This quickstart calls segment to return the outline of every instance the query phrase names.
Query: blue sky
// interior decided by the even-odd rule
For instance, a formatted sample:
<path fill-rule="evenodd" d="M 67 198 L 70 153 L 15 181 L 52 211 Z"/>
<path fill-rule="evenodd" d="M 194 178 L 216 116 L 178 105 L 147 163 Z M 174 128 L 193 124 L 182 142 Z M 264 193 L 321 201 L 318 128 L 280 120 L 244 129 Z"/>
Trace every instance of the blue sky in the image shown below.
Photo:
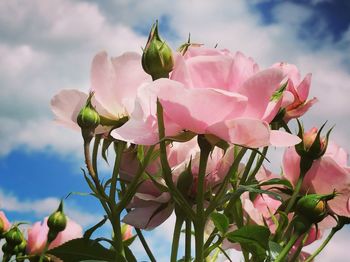
<path fill-rule="evenodd" d="M 318 126 L 326 120 L 337 125 L 332 138 L 350 152 L 350 142 L 348 137 L 350 109 L 348 101 L 350 93 L 350 2 L 345 0 L 281 1 L 276 0 L 232 1 L 182 1 L 170 2 L 158 0 L 142 1 L 92 1 L 54 0 L 50 1 L 30 0 L 0 1 L 0 81 L 1 85 L 0 112 L 0 208 L 4 209 L 11 220 L 36 221 L 49 214 L 57 205 L 58 199 L 73 191 L 87 192 L 80 169 L 83 165 L 80 134 L 53 124 L 49 104 L 50 98 L 62 88 L 76 88 L 88 91 L 90 63 L 95 53 L 105 49 L 112 57 L 129 50 L 140 52 L 146 41 L 148 31 L 154 20 L 159 19 L 161 33 L 174 49 L 185 41 L 190 31 L 193 40 L 213 47 L 217 42 L 219 47 L 242 51 L 256 60 L 264 68 L 275 62 L 286 61 L 297 64 L 301 70 L 302 75 L 312 71 L 313 78 L 311 95 L 318 97 L 320 101 L 305 119 L 306 127 Z M 93 198 L 74 195 L 67 200 L 67 213 L 85 226 L 91 225 L 101 217 L 101 210 Z M 328 249 L 322 261 L 345 261 L 346 248 L 350 243 L 343 232 Z M 170 240 L 172 219 L 160 229 L 150 234 L 152 245 L 157 247 L 159 258 L 166 255 L 169 247 L 158 244 Z M 143 257 L 142 249 L 137 245 L 139 257 Z M 103 172 L 108 174 L 108 166 L 103 165 Z"/>

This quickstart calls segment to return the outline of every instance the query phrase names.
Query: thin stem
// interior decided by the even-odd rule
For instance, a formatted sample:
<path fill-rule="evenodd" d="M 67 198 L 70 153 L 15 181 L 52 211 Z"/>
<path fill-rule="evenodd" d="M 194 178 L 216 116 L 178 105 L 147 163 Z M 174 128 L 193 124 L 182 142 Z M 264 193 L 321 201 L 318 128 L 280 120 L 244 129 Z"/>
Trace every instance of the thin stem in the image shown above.
<path fill-rule="evenodd" d="M 260 169 L 262 165 L 268 150 L 268 147 L 264 147 L 261 153 L 261 155 L 258 160 L 254 169 L 249 175 L 248 178 L 247 183 L 249 183 L 251 179 L 255 178 L 255 176 L 258 172 Z"/>
<path fill-rule="evenodd" d="M 122 154 L 124 150 L 126 143 L 121 141 L 118 141 L 116 147 L 116 154 L 113 172 L 111 180 L 111 184 L 110 188 L 109 197 L 110 201 L 115 202 L 116 190 L 117 179 L 119 174 L 119 170 L 122 157 Z"/>
<path fill-rule="evenodd" d="M 335 234 L 339 229 L 340 228 L 332 228 L 331 232 L 330 233 L 318 249 L 309 257 L 305 260 L 305 262 L 309 262 L 313 261 L 314 258 L 320 253 L 333 237 Z"/>
<path fill-rule="evenodd" d="M 102 136 L 100 133 L 99 135 L 95 135 L 94 146 L 93 144 L 92 161 L 92 166 L 97 176 L 98 176 L 97 161 L 98 152 L 99 144 Z"/>
<path fill-rule="evenodd" d="M 156 260 L 144 237 L 141 230 L 137 228 L 135 228 L 135 230 L 140 240 L 140 241 L 144 248 L 151 262 L 156 262 Z"/>
<path fill-rule="evenodd" d="M 241 178 L 240 183 L 241 184 L 245 184 L 246 181 L 252 165 L 254 161 L 257 154 L 257 152 L 256 151 L 252 151 L 247 163 L 244 171 Z"/>
<path fill-rule="evenodd" d="M 192 234 L 191 229 L 192 225 L 191 220 L 187 218 L 185 224 L 186 225 L 185 230 L 185 262 L 190 262 L 191 260 L 191 242 Z"/>
<path fill-rule="evenodd" d="M 288 214 L 294 205 L 297 197 L 298 197 L 299 191 L 300 191 L 303 180 L 303 176 L 300 175 L 297 181 L 297 183 L 294 190 L 292 195 L 285 210 L 285 213 Z"/>
<path fill-rule="evenodd" d="M 158 126 L 159 138 L 160 156 L 161 164 L 163 172 L 163 177 L 170 192 L 174 200 L 184 212 L 188 216 L 193 220 L 195 219 L 195 214 L 188 202 L 175 186 L 172 179 L 172 172 L 168 162 L 165 142 L 163 138 L 165 137 L 165 132 L 163 114 L 163 110 L 162 106 L 157 99 L 157 112 Z"/>
<path fill-rule="evenodd" d="M 117 212 L 121 213 L 122 211 L 127 205 L 130 201 L 134 195 L 139 183 L 139 180 L 146 168 L 151 158 L 153 151 L 155 147 L 153 144 L 152 146 L 150 146 L 144 159 L 144 160 L 138 168 L 137 172 L 132 181 L 127 188 L 125 193 L 120 201 L 117 205 Z"/>
<path fill-rule="evenodd" d="M 305 243 L 309 236 L 310 231 L 309 231 L 304 235 L 303 239 L 300 244 L 295 251 L 290 261 L 293 262 L 293 261 L 297 261 L 298 258 L 300 254 L 303 247 L 304 247 Z"/>
<path fill-rule="evenodd" d="M 177 260 L 178 251 L 180 236 L 182 225 L 184 220 L 182 218 L 176 217 L 176 219 L 173 236 L 171 253 L 171 257 L 170 261 L 172 262 L 176 262 Z"/>
<path fill-rule="evenodd" d="M 213 200 L 209 205 L 209 206 L 206 210 L 206 216 L 209 216 L 216 208 L 221 199 L 225 193 L 230 179 L 237 170 L 242 159 L 247 150 L 247 148 L 241 148 L 241 149 L 238 154 L 235 158 L 234 161 L 231 166 L 219 188 L 218 192 L 215 196 Z"/>
<path fill-rule="evenodd" d="M 196 254 L 196 261 L 200 262 L 204 261 L 204 230 L 206 219 L 204 207 L 204 193 L 206 169 L 209 156 L 210 152 L 210 148 L 207 144 L 204 137 L 198 136 L 198 141 L 200 148 L 200 159 L 198 175 L 196 205 L 197 205 L 196 214 L 196 218 L 194 222 L 195 228 L 195 238 L 196 248 L 195 246 Z"/>
<path fill-rule="evenodd" d="M 275 261 L 273 262 L 279 262 L 284 261 L 284 259 L 288 254 L 290 250 L 293 246 L 299 237 L 299 234 L 294 233 L 291 237 L 290 239 L 279 255 L 277 257 Z"/>

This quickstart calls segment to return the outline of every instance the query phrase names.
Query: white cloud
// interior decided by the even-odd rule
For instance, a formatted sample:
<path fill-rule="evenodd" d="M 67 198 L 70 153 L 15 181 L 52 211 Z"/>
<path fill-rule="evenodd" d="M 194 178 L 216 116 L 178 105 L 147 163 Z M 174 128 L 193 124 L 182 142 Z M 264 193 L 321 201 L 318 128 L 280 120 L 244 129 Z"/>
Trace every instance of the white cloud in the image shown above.
<path fill-rule="evenodd" d="M 37 200 L 25 199 L 20 199 L 13 194 L 7 192 L 0 189 L 0 208 L 6 212 L 29 213 L 34 216 L 40 220 L 49 215 L 56 210 L 59 204 L 60 200 L 54 197 L 49 197 Z M 73 205 L 71 205 L 66 201 L 65 209 L 65 213 L 71 218 L 78 223 L 84 227 L 94 224 L 101 220 L 102 215 L 82 211 L 78 209 Z"/>

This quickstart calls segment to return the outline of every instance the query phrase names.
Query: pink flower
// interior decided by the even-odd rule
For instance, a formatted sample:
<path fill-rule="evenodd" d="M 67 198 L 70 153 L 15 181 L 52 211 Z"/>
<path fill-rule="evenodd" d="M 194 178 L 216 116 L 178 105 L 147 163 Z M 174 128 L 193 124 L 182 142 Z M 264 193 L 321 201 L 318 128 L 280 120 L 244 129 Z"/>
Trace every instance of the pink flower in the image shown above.
<path fill-rule="evenodd" d="M 43 250 L 46 244 L 47 240 L 47 236 L 49 229 L 47 225 L 48 216 L 43 221 L 39 221 L 33 224 L 33 226 L 28 230 L 27 251 L 28 254 L 40 254 Z M 76 238 L 81 238 L 83 235 L 83 231 L 82 227 L 71 219 L 67 218 L 67 224 L 65 230 L 59 233 L 55 240 L 49 245 L 49 249 L 52 249 L 56 247 L 61 245 L 66 242 Z"/>
<path fill-rule="evenodd" d="M 132 226 L 125 224 L 123 224 L 121 229 L 122 233 L 122 240 L 124 241 L 129 239 L 132 238 L 133 234 L 132 235 L 133 228 Z"/>
<path fill-rule="evenodd" d="M 137 228 L 148 229 L 153 229 L 162 223 L 170 216 L 173 211 L 174 205 L 171 200 L 170 193 L 161 191 L 151 179 L 146 179 L 139 187 L 129 206 L 132 210 L 123 218 L 123 222 L 131 225 Z M 176 143 L 169 148 L 168 155 L 169 162 L 173 172 L 172 174 L 175 185 L 179 176 L 185 169 L 188 165 L 192 157 L 192 167 L 193 183 L 188 196 L 192 199 L 195 199 L 199 166 L 199 149 L 196 143 L 196 138 L 184 143 Z M 232 148 L 227 150 L 226 154 L 220 148 L 215 148 L 208 161 L 205 179 L 205 190 L 208 192 L 210 188 L 213 192 L 216 186 L 223 180 L 229 168 L 233 161 L 233 155 Z M 137 166 L 136 158 L 131 162 L 132 158 L 129 154 L 122 165 L 123 177 L 127 179 L 131 179 L 133 175 L 124 173 L 133 171 L 133 168 L 128 168 L 124 165 Z M 156 162 L 151 164 L 152 168 L 149 170 L 156 181 L 163 186 L 166 186 L 164 180 L 159 176 L 160 164 Z"/>
<path fill-rule="evenodd" d="M 309 93 L 310 86 L 311 82 L 311 73 L 307 74 L 303 80 L 301 80 L 300 73 L 296 66 L 292 64 L 282 63 L 277 63 L 273 65 L 273 68 L 278 68 L 282 69 L 285 74 L 287 75 L 288 79 L 288 84 L 286 90 L 289 94 L 288 95 L 291 99 L 285 108 L 285 114 L 284 119 L 287 123 L 291 118 L 297 118 L 305 114 L 309 110 L 311 106 L 317 102 L 317 98 L 312 98 L 311 100 L 307 100 Z"/>
<path fill-rule="evenodd" d="M 324 155 L 320 158 L 314 161 L 310 170 L 306 173 L 301 190 L 302 193 L 308 193 L 327 194 L 332 193 L 334 189 L 335 191 L 340 194 L 328 202 L 329 207 L 337 214 L 343 216 L 350 217 L 350 168 L 347 164 L 348 156 L 347 152 L 333 142 L 329 140 L 327 149 Z M 300 173 L 299 163 L 300 165 L 300 157 L 296 152 L 294 148 L 287 148 L 283 157 L 283 168 L 284 176 L 295 185 Z"/>
<path fill-rule="evenodd" d="M 8 231 L 11 226 L 11 224 L 8 220 L 4 212 L 2 211 L 0 211 L 0 219 L 3 224 L 2 232 L 4 232 Z M 1 235 L 1 231 L 0 233 Z"/>
<path fill-rule="evenodd" d="M 273 94 L 278 88 L 284 76 L 281 70 L 273 68 L 258 72 L 258 68 L 254 61 L 240 53 L 232 54 L 225 50 L 209 49 L 200 47 L 188 49 L 185 56 L 177 55 L 174 70 L 171 75 L 170 79 L 160 79 L 145 87 L 138 97 L 134 112 L 131 116 L 131 120 L 120 128 L 112 131 L 112 135 L 117 139 L 145 145 L 155 144 L 158 140 L 156 113 L 156 100 L 158 96 L 164 110 L 165 128 L 167 135 L 176 135 L 182 130 L 189 130 L 198 134 L 213 134 L 226 141 L 236 144 L 252 147 L 259 147 L 268 145 L 283 146 L 293 145 L 299 142 L 299 138 L 281 131 L 270 130 L 268 121 L 272 119 L 279 109 L 277 103 L 273 108 L 269 108 L 270 100 Z"/>
<path fill-rule="evenodd" d="M 106 52 L 100 52 L 94 58 L 92 62 L 91 73 L 91 89 L 94 93 L 93 104 L 96 108 L 99 114 L 107 118 L 117 121 L 120 117 L 127 116 L 133 111 L 137 89 L 143 84 L 151 81 L 150 77 L 143 71 L 141 64 L 141 56 L 136 53 L 129 52 L 117 57 L 109 59 Z M 78 90 L 70 89 L 72 90 L 63 90 L 54 96 L 51 101 L 51 106 L 58 122 L 68 127 L 79 130 L 80 129 L 76 122 L 77 115 L 82 107 L 85 103 L 88 96 L 87 94 Z M 98 127 L 96 133 L 104 133 L 108 128 Z"/>

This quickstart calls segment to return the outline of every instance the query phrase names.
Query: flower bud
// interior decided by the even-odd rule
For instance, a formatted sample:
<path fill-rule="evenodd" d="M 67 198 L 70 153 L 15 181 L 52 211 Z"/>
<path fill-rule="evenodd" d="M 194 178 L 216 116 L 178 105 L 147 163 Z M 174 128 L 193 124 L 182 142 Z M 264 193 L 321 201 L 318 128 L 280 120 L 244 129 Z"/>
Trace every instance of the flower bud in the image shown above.
<path fill-rule="evenodd" d="M 0 211 L 0 240 L 3 236 L 4 238 L 5 231 L 6 233 L 9 229 L 11 225 L 5 215 L 4 212 Z"/>
<path fill-rule="evenodd" d="M 327 147 L 330 133 L 332 130 L 332 128 L 328 131 L 325 137 L 321 138 L 321 132 L 325 125 L 324 123 L 318 131 L 316 127 L 312 128 L 309 132 L 304 132 L 304 130 L 300 122 L 298 121 L 299 128 L 299 132 L 298 135 L 302 140 L 302 142 L 295 146 L 296 151 L 302 158 L 306 158 L 312 160 L 310 161 L 315 160 L 321 157 L 325 154 Z"/>
<path fill-rule="evenodd" d="M 122 240 L 125 241 L 131 238 L 132 238 L 132 226 L 131 226 L 127 224 L 123 224 L 121 227 Z"/>
<path fill-rule="evenodd" d="M 26 249 L 27 243 L 27 242 L 24 238 L 21 243 L 18 245 L 16 245 L 13 251 L 13 252 L 15 255 L 20 254 L 24 254 Z"/>
<path fill-rule="evenodd" d="M 100 123 L 100 117 L 98 113 L 92 105 L 91 102 L 93 95 L 93 93 L 91 92 L 84 106 L 80 111 L 77 118 L 77 122 L 79 126 L 83 129 L 95 129 Z"/>
<path fill-rule="evenodd" d="M 179 176 L 177 182 L 177 187 L 180 192 L 187 198 L 188 194 L 189 194 L 192 187 L 193 181 L 193 177 L 191 168 L 192 164 L 191 166 L 192 159 L 191 159 L 188 166 Z"/>
<path fill-rule="evenodd" d="M 50 242 L 54 240 L 59 232 L 63 231 L 66 227 L 67 223 L 67 219 L 63 211 L 63 202 L 61 201 L 57 211 L 56 211 L 50 215 L 47 221 L 47 224 L 49 228 L 48 241 Z"/>
<path fill-rule="evenodd" d="M 172 52 L 171 48 L 163 41 L 161 39 L 158 32 L 158 21 L 152 27 L 149 36 L 145 49 L 143 50 L 142 61 L 142 66 L 144 70 L 147 74 L 151 75 L 154 80 L 161 78 L 168 78 L 169 74 L 172 70 L 174 65 L 173 59 Z"/>
<path fill-rule="evenodd" d="M 308 195 L 301 197 L 298 201 L 296 205 L 296 214 L 297 214 L 306 218 L 311 224 L 320 222 L 321 221 L 328 215 L 327 205 L 327 201 L 333 199 L 336 195 L 334 191 L 332 194 L 323 195 L 313 194 Z"/>
<path fill-rule="evenodd" d="M 5 235 L 6 242 L 10 245 L 8 246 L 15 247 L 17 245 L 21 244 L 24 239 L 24 238 L 22 233 L 17 226 L 15 226 L 9 230 Z"/>

